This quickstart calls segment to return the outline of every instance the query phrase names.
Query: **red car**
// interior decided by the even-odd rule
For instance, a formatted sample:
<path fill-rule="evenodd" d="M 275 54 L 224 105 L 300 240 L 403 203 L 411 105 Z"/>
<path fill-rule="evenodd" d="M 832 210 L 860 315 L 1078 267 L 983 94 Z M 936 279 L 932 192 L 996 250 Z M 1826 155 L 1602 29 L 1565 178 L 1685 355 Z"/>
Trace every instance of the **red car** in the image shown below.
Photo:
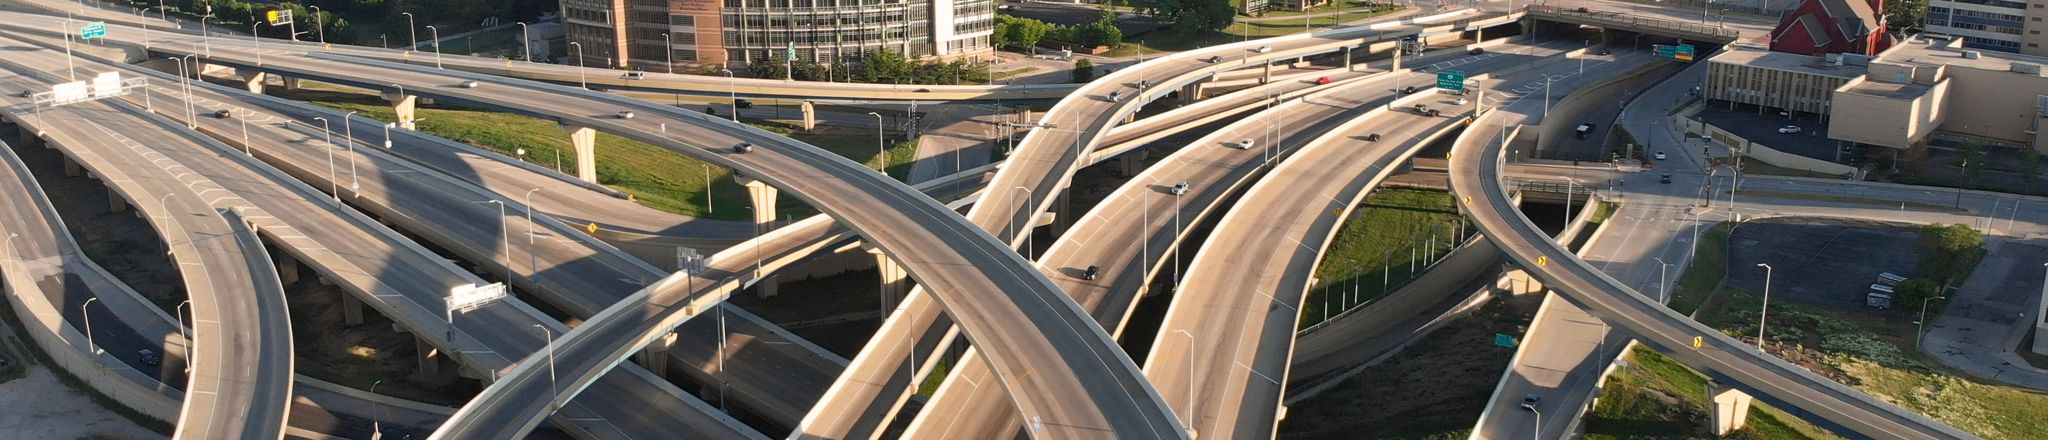
<path fill-rule="evenodd" d="M 1323 85 L 1330 84 L 1332 81 L 1330 77 L 1325 76 L 1317 79 L 1317 85 Z"/>

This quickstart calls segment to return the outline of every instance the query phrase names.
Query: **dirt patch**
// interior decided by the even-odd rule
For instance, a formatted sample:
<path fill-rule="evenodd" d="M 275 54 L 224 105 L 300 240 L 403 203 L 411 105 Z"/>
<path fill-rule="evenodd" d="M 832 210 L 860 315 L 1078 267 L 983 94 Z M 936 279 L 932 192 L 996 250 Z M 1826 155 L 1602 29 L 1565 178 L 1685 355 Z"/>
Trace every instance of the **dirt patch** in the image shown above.
<path fill-rule="evenodd" d="M 285 286 L 293 326 L 296 369 L 298 373 L 358 389 L 366 389 L 381 379 L 377 393 L 439 405 L 460 406 L 481 390 L 478 382 L 446 373 L 455 368 L 452 364 L 443 365 L 443 376 L 422 379 L 417 373 L 416 345 L 420 342 L 411 334 L 395 331 L 394 322 L 367 306 L 363 308 L 363 324 L 343 325 L 340 296 L 348 294 L 336 286 L 321 283 L 318 276 L 304 269 L 302 280 Z"/>

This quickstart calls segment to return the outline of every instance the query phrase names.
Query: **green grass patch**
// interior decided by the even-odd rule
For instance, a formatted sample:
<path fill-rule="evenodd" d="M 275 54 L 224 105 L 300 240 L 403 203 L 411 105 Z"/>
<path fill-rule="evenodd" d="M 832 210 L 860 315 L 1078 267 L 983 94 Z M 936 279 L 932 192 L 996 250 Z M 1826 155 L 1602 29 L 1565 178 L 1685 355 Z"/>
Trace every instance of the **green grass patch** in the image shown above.
<path fill-rule="evenodd" d="M 1647 347 L 1638 346 L 1628 354 L 1629 362 L 1611 376 L 1596 405 L 1585 417 L 1587 439 L 1714 439 L 1707 429 L 1712 415 L 1705 389 L 1708 378 Z M 1740 438 L 1793 439 L 1831 439 L 1838 438 L 1763 403 L 1755 403 L 1746 418 L 1745 433 L 1723 438 Z"/>
<path fill-rule="evenodd" d="M 1384 187 L 1358 207 L 1339 229 L 1316 271 L 1317 284 L 1303 301 L 1301 327 L 1307 328 L 1341 312 L 1370 302 L 1401 286 L 1462 241 L 1459 231 L 1460 217 L 1449 193 L 1441 190 L 1394 187 Z M 1328 202 L 1311 206 L 1328 207 Z M 1429 246 L 1433 238 L 1436 246 Z"/>
<path fill-rule="evenodd" d="M 1696 253 L 1689 266 L 1685 268 L 1673 288 L 1673 295 L 1668 303 L 1669 307 L 1678 313 L 1690 315 L 1703 306 L 1721 284 L 1727 273 L 1728 257 L 1728 238 L 1733 226 L 1724 222 L 1702 230 L 1695 246 Z"/>
<path fill-rule="evenodd" d="M 1588 220 L 1588 224 L 1582 228 L 1568 245 L 1575 252 L 1589 242 L 1592 236 L 1604 222 L 1610 219 L 1621 207 L 1620 203 L 1602 201 L 1598 204 Z"/>
<path fill-rule="evenodd" d="M 750 201 L 744 187 L 733 180 L 729 170 L 656 146 L 601 132 L 596 137 L 598 183 L 633 196 L 637 202 L 650 208 L 693 217 L 724 219 L 751 219 Z M 417 111 L 419 131 L 516 157 L 523 148 L 523 159 L 547 168 L 573 170 L 577 155 L 566 133 L 553 121 L 516 114 L 439 106 L 421 106 Z M 357 111 L 367 117 L 384 121 L 395 121 L 391 108 L 378 97 L 355 90 L 307 81 L 301 90 L 275 94 L 335 109 Z M 780 133 L 859 162 L 875 163 L 877 157 L 871 135 L 863 138 L 856 133 L 821 130 L 811 133 L 794 133 L 789 121 L 749 121 L 770 131 Z M 818 212 L 794 197 L 781 197 L 778 202 L 778 212 L 793 219 Z M 898 142 L 888 155 L 891 166 L 914 159 L 915 142 Z M 376 138 L 380 128 L 366 127 L 358 138 Z M 908 166 L 904 164 L 902 174 L 907 176 Z"/>
<path fill-rule="evenodd" d="M 1405 439 L 1424 440 L 1465 439 L 1488 401 L 1503 370 L 1508 364 L 1515 351 L 1491 344 L 1495 333 L 1523 334 L 1536 307 L 1534 301 L 1492 301 L 1461 320 L 1421 338 L 1390 360 L 1352 377 L 1325 392 L 1290 406 L 1288 417 L 1280 422 L 1278 439 L 1289 440 Z"/>

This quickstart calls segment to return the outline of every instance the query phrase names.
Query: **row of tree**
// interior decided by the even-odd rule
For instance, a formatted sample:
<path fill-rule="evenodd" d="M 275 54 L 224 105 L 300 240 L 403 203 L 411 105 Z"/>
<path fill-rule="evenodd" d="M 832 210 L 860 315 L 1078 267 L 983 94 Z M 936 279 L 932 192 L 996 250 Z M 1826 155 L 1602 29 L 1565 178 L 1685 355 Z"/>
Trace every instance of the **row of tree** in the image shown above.
<path fill-rule="evenodd" d="M 747 74 L 757 78 L 792 78 L 798 80 L 898 84 L 956 84 L 969 81 L 988 81 L 988 72 L 979 64 L 958 60 L 949 62 L 931 61 L 907 58 L 901 53 L 885 49 L 865 54 L 858 63 L 823 64 L 808 62 L 792 63 L 778 54 L 774 59 L 748 63 Z M 716 75 L 720 69 L 716 66 L 707 66 L 705 72 Z"/>
<path fill-rule="evenodd" d="M 1047 42 L 1070 44 L 1082 47 L 1115 46 L 1123 43 L 1123 32 L 1115 23 L 1115 13 L 1104 10 L 1095 21 L 1086 24 L 1073 26 L 1055 25 L 1034 19 L 1002 15 L 997 15 L 994 33 L 990 36 L 992 44 L 998 47 L 1030 48 Z"/>

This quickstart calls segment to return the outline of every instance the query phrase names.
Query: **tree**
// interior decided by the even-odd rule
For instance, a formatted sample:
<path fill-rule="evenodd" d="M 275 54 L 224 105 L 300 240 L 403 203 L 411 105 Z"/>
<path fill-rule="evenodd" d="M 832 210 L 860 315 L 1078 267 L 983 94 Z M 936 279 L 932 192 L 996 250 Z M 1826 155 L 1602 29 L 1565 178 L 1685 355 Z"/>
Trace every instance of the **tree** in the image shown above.
<path fill-rule="evenodd" d="M 1934 279 L 1940 284 L 1946 284 L 1954 281 L 1968 271 L 1975 264 L 1984 240 L 1982 233 L 1966 225 L 1960 224 L 1937 224 L 1922 226 L 1918 240 L 1918 245 L 1924 253 L 1921 263 L 1921 269 L 1926 276 Z"/>
<path fill-rule="evenodd" d="M 1073 83 L 1086 83 L 1092 81 L 1095 76 L 1093 63 L 1085 58 L 1075 61 L 1071 74 Z"/>
<path fill-rule="evenodd" d="M 779 79 L 784 78 L 787 70 L 787 59 L 778 54 L 773 56 L 767 60 L 761 60 L 748 63 L 747 68 L 748 75 L 755 78 L 774 79 Z"/>
<path fill-rule="evenodd" d="M 1915 312 L 1924 303 L 1926 299 L 1938 295 L 1941 286 L 1934 281 L 1924 278 L 1915 278 L 1900 283 L 1894 287 L 1894 306 L 1903 309 L 1911 306 Z"/>
<path fill-rule="evenodd" d="M 2040 171 L 2039 169 L 2041 154 L 2039 151 L 2031 148 L 2023 148 L 2020 154 L 2020 159 L 2019 164 L 2022 178 L 2028 183 L 2032 183 L 2038 180 Z"/>
<path fill-rule="evenodd" d="M 1896 34 L 1916 34 L 1921 31 L 1921 27 L 1928 5 L 1928 0 L 1885 0 L 1884 5 L 1884 11 L 1888 17 L 1886 25 L 1890 32 Z"/>
<path fill-rule="evenodd" d="M 1186 36 L 1222 30 L 1232 24 L 1235 19 L 1236 11 L 1227 0 L 1154 0 L 1153 5 L 1161 10 L 1156 15 L 1169 24 L 1168 28 L 1177 33 Z"/>
<path fill-rule="evenodd" d="M 1033 19 L 1001 15 L 997 15 L 996 20 L 996 29 L 991 42 L 997 46 L 1031 47 L 1036 46 L 1053 30 L 1054 26 L 1045 22 Z"/>

